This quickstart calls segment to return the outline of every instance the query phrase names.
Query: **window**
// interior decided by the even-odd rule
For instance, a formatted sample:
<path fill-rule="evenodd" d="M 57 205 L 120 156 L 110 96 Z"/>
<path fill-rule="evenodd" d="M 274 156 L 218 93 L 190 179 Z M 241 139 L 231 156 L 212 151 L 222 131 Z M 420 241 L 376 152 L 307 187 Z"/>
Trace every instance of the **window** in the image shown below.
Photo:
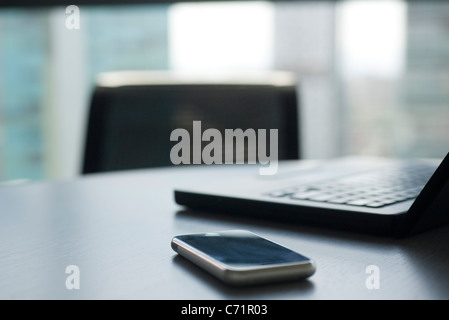
<path fill-rule="evenodd" d="M 16 179 L 33 179 L 68 178 L 77 175 L 79 171 L 85 117 L 91 91 L 96 74 L 103 71 L 130 69 L 166 69 L 168 65 L 167 22 L 168 5 L 147 5 L 143 6 L 113 7 L 80 7 L 80 30 L 69 30 L 64 26 L 68 15 L 63 7 L 44 9 L 5 9 L 0 12 L 0 181 Z"/>
<path fill-rule="evenodd" d="M 339 73 L 341 84 L 340 96 L 344 110 L 342 137 L 343 153 L 351 153 L 384 156 L 415 157 L 431 157 L 442 158 L 449 150 L 449 77 L 449 4 L 441 2 L 421 1 L 378 1 L 374 2 L 354 1 L 345 1 L 340 6 L 338 43 L 339 53 Z"/>
<path fill-rule="evenodd" d="M 80 7 L 80 30 L 69 30 L 64 26 L 68 15 L 64 7 L 0 9 L 0 181 L 23 178 L 36 180 L 70 178 L 79 174 L 86 113 L 95 76 L 102 71 L 133 69 L 178 69 L 194 71 L 264 70 L 270 69 L 295 71 L 300 78 L 301 134 L 304 158 L 323 158 L 351 154 L 411 157 L 441 157 L 449 151 L 449 7 L 445 2 L 388 0 L 376 1 L 348 1 L 227 2 L 160 4 Z"/>

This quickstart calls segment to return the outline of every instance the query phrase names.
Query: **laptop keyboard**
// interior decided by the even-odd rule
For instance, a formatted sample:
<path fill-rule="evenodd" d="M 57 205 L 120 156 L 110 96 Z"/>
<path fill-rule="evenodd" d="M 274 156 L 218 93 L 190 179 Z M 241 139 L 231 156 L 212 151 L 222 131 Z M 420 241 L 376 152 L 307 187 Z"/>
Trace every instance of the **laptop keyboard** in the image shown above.
<path fill-rule="evenodd" d="M 414 165 L 386 167 L 381 170 L 370 171 L 322 181 L 315 183 L 295 186 L 273 191 L 267 195 L 278 198 L 283 197 L 287 197 L 294 200 L 303 200 L 336 204 L 341 204 L 373 208 L 378 208 L 394 204 L 416 198 L 419 194 L 435 170 L 435 167 L 423 164 L 412 164 Z"/>

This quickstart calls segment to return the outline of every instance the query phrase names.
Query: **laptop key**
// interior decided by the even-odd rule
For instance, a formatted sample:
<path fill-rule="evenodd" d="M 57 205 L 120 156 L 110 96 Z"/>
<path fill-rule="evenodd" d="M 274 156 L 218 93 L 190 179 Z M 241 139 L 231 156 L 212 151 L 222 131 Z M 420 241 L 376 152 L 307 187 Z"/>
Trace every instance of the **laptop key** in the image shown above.
<path fill-rule="evenodd" d="M 288 194 L 281 190 L 282 191 L 275 191 L 268 194 L 270 196 L 278 198 L 281 197 L 287 196 Z"/>
<path fill-rule="evenodd" d="M 352 199 L 341 197 L 336 197 L 338 198 L 329 199 L 327 202 L 335 204 L 343 204 L 349 201 L 352 201 Z"/>
<path fill-rule="evenodd" d="M 294 199 L 303 200 L 309 199 L 314 196 L 321 194 L 321 192 L 319 191 L 307 191 L 305 192 L 301 192 L 290 195 L 290 198 Z"/>
<path fill-rule="evenodd" d="M 372 199 L 360 198 L 362 199 L 358 199 L 347 202 L 347 204 L 352 205 L 360 206 L 364 206 L 368 204 L 368 203 L 372 203 Z"/>
<path fill-rule="evenodd" d="M 377 208 L 385 206 L 386 205 L 382 202 L 373 202 L 369 203 L 365 205 L 366 207 Z"/>
<path fill-rule="evenodd" d="M 326 201 L 330 199 L 335 198 L 335 194 L 329 193 L 324 193 L 309 197 L 308 200 L 319 201 Z"/>

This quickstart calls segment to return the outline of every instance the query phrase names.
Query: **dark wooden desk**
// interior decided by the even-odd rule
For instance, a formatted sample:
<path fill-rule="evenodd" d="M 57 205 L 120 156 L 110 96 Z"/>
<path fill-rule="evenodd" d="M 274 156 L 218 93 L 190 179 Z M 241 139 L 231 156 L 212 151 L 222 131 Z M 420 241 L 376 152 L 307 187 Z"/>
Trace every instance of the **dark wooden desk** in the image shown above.
<path fill-rule="evenodd" d="M 254 168 L 233 168 L 229 167 L 186 167 L 89 176 L 72 181 L 37 183 L 13 187 L 0 187 L 0 299 L 449 299 L 449 228 L 445 227 L 407 239 L 399 240 L 246 219 L 185 211 L 173 202 L 173 186 L 188 182 L 227 177 L 247 171 L 256 172 Z M 314 259 L 317 264 L 317 272 L 307 281 L 238 289 L 225 286 L 204 272 L 175 254 L 170 247 L 171 238 L 178 234 L 230 229 L 247 229 L 290 247 Z M 68 290 L 66 286 L 68 275 L 65 268 L 75 264 L 80 270 L 80 290 Z M 368 265 L 376 265 L 379 269 L 380 289 L 368 289 L 365 282 L 370 275 L 365 272 Z"/>

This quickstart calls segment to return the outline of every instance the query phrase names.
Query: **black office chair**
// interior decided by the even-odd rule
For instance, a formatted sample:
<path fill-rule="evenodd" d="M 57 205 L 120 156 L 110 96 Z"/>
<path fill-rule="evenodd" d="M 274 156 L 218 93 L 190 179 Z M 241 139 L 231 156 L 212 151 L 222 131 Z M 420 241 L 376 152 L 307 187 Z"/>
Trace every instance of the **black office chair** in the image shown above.
<path fill-rule="evenodd" d="M 174 129 L 183 128 L 191 133 L 193 121 L 201 121 L 202 130 L 209 128 L 216 128 L 224 135 L 224 129 L 268 129 L 278 129 L 278 159 L 298 159 L 300 155 L 298 120 L 298 103 L 296 78 L 290 73 L 282 72 L 271 72 L 246 75 L 210 78 L 169 72 L 141 71 L 124 71 L 106 73 L 99 75 L 93 94 L 88 117 L 82 173 L 86 174 L 91 173 L 154 167 L 171 166 L 170 151 L 177 142 L 170 140 L 170 134 Z"/>

